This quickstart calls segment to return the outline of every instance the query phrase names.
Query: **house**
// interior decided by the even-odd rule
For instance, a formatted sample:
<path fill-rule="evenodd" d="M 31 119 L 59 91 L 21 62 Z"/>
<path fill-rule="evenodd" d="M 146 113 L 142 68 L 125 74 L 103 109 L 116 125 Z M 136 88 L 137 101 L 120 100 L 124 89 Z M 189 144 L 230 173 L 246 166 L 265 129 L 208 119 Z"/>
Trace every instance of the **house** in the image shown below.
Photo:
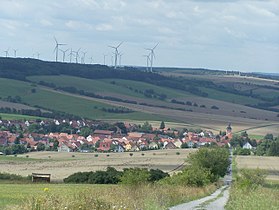
<path fill-rule="evenodd" d="M 114 132 L 115 131 L 105 130 L 95 130 L 92 135 L 94 137 L 107 138 L 112 136 Z"/>
<path fill-rule="evenodd" d="M 140 151 L 140 149 L 136 144 L 132 146 L 130 151 L 136 151 L 134 152 Z"/>
<path fill-rule="evenodd" d="M 124 147 L 126 151 L 130 151 L 132 147 L 132 144 L 128 141 L 127 143 L 126 141 Z"/>
<path fill-rule="evenodd" d="M 59 142 L 58 151 L 59 152 L 72 152 L 73 150 L 72 146 L 70 145 L 66 143 L 68 142 L 61 142 L 60 144 Z"/>
<path fill-rule="evenodd" d="M 252 149 L 253 148 L 251 144 L 248 142 L 246 142 L 243 146 L 242 148 L 245 149 Z"/>
<path fill-rule="evenodd" d="M 98 151 L 103 152 L 109 152 L 111 149 L 112 140 L 110 139 L 104 139 L 104 140 L 100 142 L 100 145 L 97 149 Z"/>
<path fill-rule="evenodd" d="M 148 147 L 150 149 L 154 149 L 152 150 L 157 149 L 159 148 L 159 145 L 155 142 L 151 142 Z"/>
<path fill-rule="evenodd" d="M 177 148 L 181 148 L 182 142 L 180 139 L 176 139 L 173 143 Z"/>
<path fill-rule="evenodd" d="M 168 142 L 164 147 L 164 149 L 176 149 L 177 148 L 174 144 L 173 142 Z"/>
<path fill-rule="evenodd" d="M 114 152 L 121 153 L 121 152 L 125 152 L 125 148 L 120 144 L 116 145 L 115 144 Z"/>

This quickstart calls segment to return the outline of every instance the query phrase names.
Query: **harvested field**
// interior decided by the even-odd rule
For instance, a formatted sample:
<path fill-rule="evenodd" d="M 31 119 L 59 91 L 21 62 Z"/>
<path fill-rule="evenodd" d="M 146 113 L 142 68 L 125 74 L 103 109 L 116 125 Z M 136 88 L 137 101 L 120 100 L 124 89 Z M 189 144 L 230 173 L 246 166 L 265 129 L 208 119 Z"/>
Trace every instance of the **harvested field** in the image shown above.
<path fill-rule="evenodd" d="M 134 152 L 132 157 L 129 152 L 121 153 L 67 153 L 59 152 L 37 152 L 29 153 L 27 158 L 23 155 L 18 155 L 18 157 L 5 158 L 0 156 L 0 172 L 6 172 L 26 176 L 32 173 L 50 173 L 52 181 L 59 181 L 76 172 L 89 171 L 104 170 L 109 166 L 114 167 L 119 170 L 124 168 L 135 167 L 147 168 L 149 169 L 154 168 L 154 169 L 158 168 L 164 171 L 169 172 L 180 170 L 190 152 L 194 152 L 194 149 L 178 149 L 174 150 L 159 150 L 139 152 Z M 94 157 L 97 154 L 99 157 Z M 180 154 L 176 154 L 178 151 Z"/>
<path fill-rule="evenodd" d="M 236 159 L 238 169 L 245 168 L 249 168 L 254 169 L 258 168 L 266 170 L 268 173 L 267 179 L 274 180 L 279 180 L 279 157 L 271 157 L 253 156 L 237 156 Z"/>
<path fill-rule="evenodd" d="M 22 104 L 9 102 L 3 101 L 0 100 L 0 108 L 4 108 L 8 107 L 12 109 L 13 109 L 13 108 L 18 110 L 23 109 L 29 109 L 34 110 L 38 108 L 36 108 Z"/>

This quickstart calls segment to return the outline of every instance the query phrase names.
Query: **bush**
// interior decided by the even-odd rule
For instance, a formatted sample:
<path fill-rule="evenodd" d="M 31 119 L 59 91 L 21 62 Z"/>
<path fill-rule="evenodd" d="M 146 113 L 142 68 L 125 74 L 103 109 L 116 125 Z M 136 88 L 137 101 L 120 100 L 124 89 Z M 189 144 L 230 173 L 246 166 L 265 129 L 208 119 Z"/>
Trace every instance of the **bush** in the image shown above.
<path fill-rule="evenodd" d="M 192 186 L 201 187 L 206 185 L 210 183 L 212 179 L 212 175 L 209 169 L 204 168 L 196 166 L 189 166 L 181 172 L 172 176 L 173 177 L 168 177 L 162 180 L 160 183 L 173 185 L 186 186 Z"/>
<path fill-rule="evenodd" d="M 73 159 L 75 156 L 76 155 L 72 155 Z"/>
<path fill-rule="evenodd" d="M 98 154 L 95 154 L 94 157 L 98 157 Z"/>
<path fill-rule="evenodd" d="M 264 184 L 265 178 L 265 171 L 260 169 L 243 169 L 241 170 L 240 170 L 239 174 L 241 174 L 236 177 L 236 183 L 240 188 L 249 189 L 253 189 L 259 186 Z"/>
<path fill-rule="evenodd" d="M 217 148 L 219 147 L 215 148 L 202 148 L 198 150 L 198 152 L 190 154 L 188 161 L 192 166 L 196 166 L 202 168 L 208 169 L 212 175 L 213 175 L 211 180 L 212 182 L 217 181 L 219 177 L 222 177 L 226 175 L 227 169 L 230 164 L 229 159 L 229 153 L 227 149 L 223 148 Z"/>
<path fill-rule="evenodd" d="M 131 169 L 124 169 L 123 175 L 122 175 L 120 179 L 122 184 L 126 185 L 135 186 L 142 184 L 147 184 L 150 178 L 150 174 L 147 169 L 133 168 L 129 168 Z"/>
<path fill-rule="evenodd" d="M 176 155 L 180 155 L 180 152 L 176 152 Z"/>
<path fill-rule="evenodd" d="M 150 172 L 150 176 L 148 180 L 148 181 L 153 182 L 158 181 L 164 178 L 169 176 L 169 174 L 162 171 L 163 170 L 157 169 L 150 169 L 149 174 Z"/>
<path fill-rule="evenodd" d="M 133 156 L 133 153 L 129 153 L 130 156 Z"/>
<path fill-rule="evenodd" d="M 64 179 L 64 182 L 67 183 L 81 183 L 100 184 L 117 184 L 120 180 L 120 178 L 122 174 L 123 173 L 116 170 L 116 169 L 112 167 L 109 167 L 105 170 L 107 171 L 100 171 L 92 172 L 94 171 L 88 172 L 81 172 L 75 173 Z"/>

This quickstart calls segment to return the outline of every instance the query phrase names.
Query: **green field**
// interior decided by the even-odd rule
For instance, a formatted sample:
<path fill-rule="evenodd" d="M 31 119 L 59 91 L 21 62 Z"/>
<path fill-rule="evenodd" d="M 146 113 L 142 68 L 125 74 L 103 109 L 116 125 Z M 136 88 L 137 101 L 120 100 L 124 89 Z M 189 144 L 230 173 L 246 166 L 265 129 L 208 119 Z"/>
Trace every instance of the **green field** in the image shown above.
<path fill-rule="evenodd" d="M 207 93 L 208 94 L 208 98 L 214 99 L 222 101 L 224 101 L 232 103 L 244 105 L 248 104 L 255 105 L 253 104 L 257 104 L 262 101 L 261 100 L 248 97 L 234 94 L 228 93 L 213 89 L 207 88 L 205 88 L 201 87 L 200 90 Z"/>
<path fill-rule="evenodd" d="M 40 117 L 25 115 L 12 114 L 0 113 L 0 118 L 3 120 L 24 120 L 24 119 L 28 120 L 41 119 L 45 119 L 41 117 Z"/>
<path fill-rule="evenodd" d="M 59 76 L 34 76 L 28 77 L 28 80 L 35 82 L 43 81 L 54 84 L 59 87 L 75 87 L 80 90 L 85 90 L 89 92 L 100 93 L 98 94 L 105 93 L 118 94 L 126 96 L 136 97 L 143 98 L 147 98 L 143 94 L 133 91 L 136 89 L 143 92 L 148 89 L 153 89 L 156 93 L 161 94 L 166 94 L 168 98 L 176 98 L 189 96 L 190 94 L 186 92 L 158 86 L 150 84 L 143 82 L 127 80 L 119 79 L 103 79 L 95 80 L 80 78 L 71 76 L 61 75 Z M 131 86 L 133 89 L 132 91 Z"/>
<path fill-rule="evenodd" d="M 105 210 L 112 209 L 143 209 L 152 210 L 157 209 L 163 210 L 174 205 L 203 197 L 211 193 L 216 189 L 216 185 L 211 185 L 202 188 L 173 186 L 143 185 L 136 187 L 131 187 L 120 185 L 100 185 L 78 184 L 25 184 L 1 183 L 0 181 L 0 209 L 19 209 L 23 210 L 38 209 L 67 209 L 71 210 L 80 209 L 88 210 L 95 209 Z"/>
<path fill-rule="evenodd" d="M 78 116 L 85 117 L 92 119 L 123 119 L 146 120 L 162 120 L 163 118 L 153 115 L 139 112 L 127 113 L 123 114 L 115 113 L 111 113 L 103 111 L 102 108 L 117 108 L 114 106 L 92 100 L 87 99 L 80 97 L 56 92 L 38 87 L 36 87 L 30 83 L 15 80 L 7 79 L 0 78 L 0 97 L 5 98 L 9 96 L 15 97 L 16 96 L 20 96 L 22 101 L 32 106 L 38 106 L 42 107 L 46 109 L 50 109 L 70 113 Z M 36 91 L 32 93 L 31 89 L 35 89 Z M 15 115 L 10 115 L 10 117 L 15 117 L 18 119 Z M 18 116 L 20 118 L 22 116 Z"/>

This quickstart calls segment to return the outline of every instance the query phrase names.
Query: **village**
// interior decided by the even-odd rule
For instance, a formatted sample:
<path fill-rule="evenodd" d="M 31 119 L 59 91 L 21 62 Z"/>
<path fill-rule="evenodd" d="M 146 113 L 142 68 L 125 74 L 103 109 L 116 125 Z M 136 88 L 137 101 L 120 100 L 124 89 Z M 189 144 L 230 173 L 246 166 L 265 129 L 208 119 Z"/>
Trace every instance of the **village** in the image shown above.
<path fill-rule="evenodd" d="M 101 122 L 78 120 L 67 121 L 65 120 L 29 120 L 24 121 L 0 120 L 0 148 L 2 151 L 0 154 L 14 154 L 35 151 L 41 151 L 45 150 L 49 151 L 68 152 L 81 152 L 85 153 L 92 152 L 132 152 L 148 150 L 185 148 L 196 148 L 213 145 L 224 146 L 230 146 L 229 143 L 232 138 L 232 129 L 230 125 L 226 127 L 226 132 L 220 132 L 221 135 L 214 135 L 212 131 L 198 129 L 197 131 L 184 129 L 180 131 L 168 128 L 161 124 L 161 128 L 154 128 L 146 121 L 148 129 L 144 132 L 139 128 L 144 128 L 130 123 L 122 123 L 122 130 L 117 125 L 114 129 L 89 129 L 100 127 Z M 55 132 L 43 133 L 41 129 L 48 126 L 53 128 L 60 127 L 64 125 L 68 128 L 71 128 L 70 132 Z M 14 145 L 21 145 L 21 149 L 14 151 L 10 149 Z M 39 128 L 39 132 L 30 132 L 31 127 Z"/>

